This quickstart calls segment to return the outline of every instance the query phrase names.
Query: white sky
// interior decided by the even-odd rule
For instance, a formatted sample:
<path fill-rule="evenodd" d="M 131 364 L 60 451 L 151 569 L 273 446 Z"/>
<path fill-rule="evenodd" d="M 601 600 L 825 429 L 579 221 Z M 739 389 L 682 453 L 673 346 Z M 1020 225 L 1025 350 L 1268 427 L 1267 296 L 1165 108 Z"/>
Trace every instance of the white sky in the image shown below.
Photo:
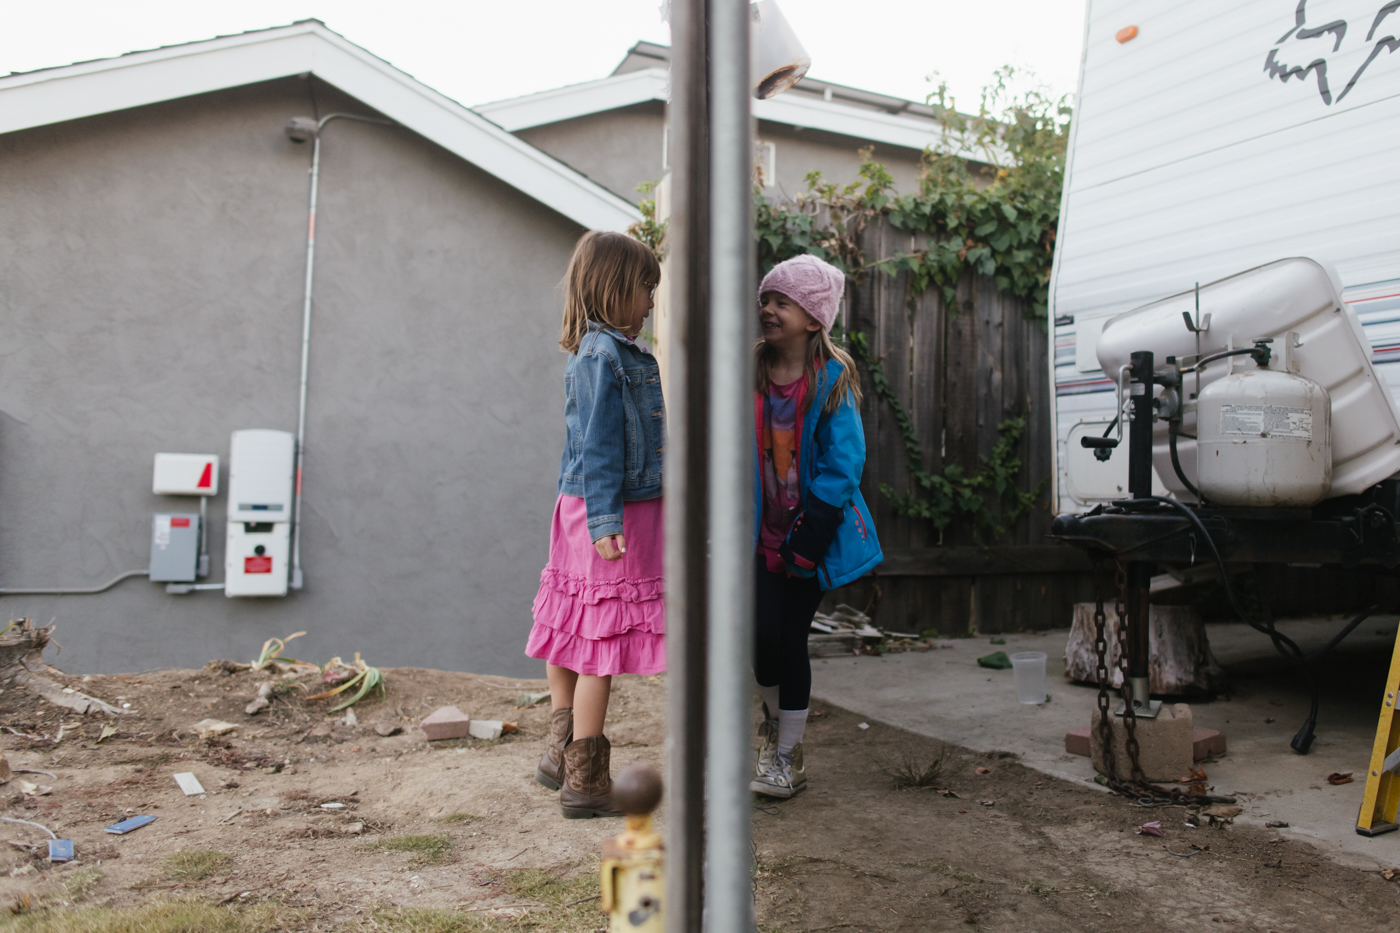
<path fill-rule="evenodd" d="M 669 27 L 660 20 L 658 0 L 392 0 L 242 0 L 221 3 L 185 0 L 0 0 L 4 29 L 0 31 L 0 74 L 60 65 L 314 18 L 451 98 L 467 104 L 477 104 L 606 76 L 634 42 L 642 39 L 669 44 Z M 977 93 L 995 68 L 1008 64 L 1031 69 L 1052 91 L 1073 93 L 1077 83 L 1085 0 L 781 0 L 781 7 L 813 58 L 812 77 L 922 101 L 931 88 L 927 76 L 938 71 L 957 97 L 959 109 L 975 109 Z"/>

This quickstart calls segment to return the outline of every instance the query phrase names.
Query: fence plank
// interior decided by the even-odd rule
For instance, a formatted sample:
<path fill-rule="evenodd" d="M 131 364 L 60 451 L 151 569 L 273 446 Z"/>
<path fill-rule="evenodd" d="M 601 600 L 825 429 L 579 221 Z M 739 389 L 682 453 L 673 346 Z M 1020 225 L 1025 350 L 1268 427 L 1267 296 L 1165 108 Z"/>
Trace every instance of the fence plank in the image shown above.
<path fill-rule="evenodd" d="M 992 279 L 965 274 L 957 284 L 955 301 L 945 303 L 936 289 L 910 298 L 907 273 L 892 277 L 873 269 L 848 291 L 847 326 L 866 335 L 869 345 L 914 424 L 929 471 L 940 471 L 952 463 L 974 472 L 998 441 L 997 426 L 1009 417 L 1026 413 L 1029 422 L 1018 451 L 1023 462 L 1018 484 L 1029 491 L 1050 474 L 1051 462 L 1045 328 L 1025 320 L 1022 303 L 996 290 Z M 920 632 L 931 627 L 945 634 L 1068 626 L 1074 600 L 1083 598 L 1088 565 L 1077 551 L 1047 545 L 1048 508 L 1021 519 L 997 542 L 982 541 L 970 520 L 955 520 L 941 536 L 927 522 L 899 517 L 880 488 L 885 483 L 900 495 L 911 490 L 906 456 L 893 412 L 871 392 L 868 373 L 862 373 L 867 391 L 861 409 L 867 436 L 867 461 L 862 483 L 887 560 L 870 578 L 831 594 L 827 602 L 869 607 L 878 624 L 891 630 Z M 860 244 L 868 262 L 911 248 L 909 237 L 878 218 L 863 233 Z M 986 494 L 990 510 L 1000 511 L 994 492 Z"/>

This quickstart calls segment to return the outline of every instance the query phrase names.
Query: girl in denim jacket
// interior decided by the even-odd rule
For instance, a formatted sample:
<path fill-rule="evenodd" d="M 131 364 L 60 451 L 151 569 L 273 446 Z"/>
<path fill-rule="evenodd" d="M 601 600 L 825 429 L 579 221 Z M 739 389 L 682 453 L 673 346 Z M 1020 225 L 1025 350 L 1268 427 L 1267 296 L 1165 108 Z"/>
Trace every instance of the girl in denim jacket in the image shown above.
<path fill-rule="evenodd" d="M 807 649 L 808 631 L 824 592 L 844 585 L 872 570 L 883 558 L 869 510 L 858 488 L 865 461 L 865 440 L 858 409 L 860 382 L 851 357 L 828 336 L 844 290 L 845 275 L 814 256 L 802 255 L 776 265 L 761 282 L 759 314 L 762 338 L 757 345 L 757 381 L 754 404 L 758 472 L 755 478 L 756 608 L 755 672 L 765 712 L 755 776 L 750 790 L 770 797 L 789 798 L 807 787 L 802 741 L 808 714 L 811 670 Z"/>
<path fill-rule="evenodd" d="M 561 347 L 570 354 L 564 378 L 566 440 L 553 519 L 549 558 L 533 608 L 534 623 L 525 652 L 546 661 L 553 711 L 549 738 L 535 780 L 560 794 L 561 811 L 566 819 L 621 815 L 612 802 L 609 741 L 603 733 L 612 674 L 654 674 L 665 670 L 663 578 L 662 464 L 665 440 L 665 413 L 656 358 L 634 341 L 653 305 L 652 296 L 660 277 L 658 264 L 648 247 L 624 235 L 593 231 L 579 239 L 567 272 Z"/>

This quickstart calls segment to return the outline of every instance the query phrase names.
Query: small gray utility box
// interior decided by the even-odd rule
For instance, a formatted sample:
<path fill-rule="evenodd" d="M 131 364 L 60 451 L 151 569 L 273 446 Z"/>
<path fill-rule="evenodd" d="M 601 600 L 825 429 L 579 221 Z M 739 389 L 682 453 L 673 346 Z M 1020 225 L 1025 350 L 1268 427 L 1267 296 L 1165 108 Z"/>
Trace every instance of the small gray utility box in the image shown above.
<path fill-rule="evenodd" d="M 191 583 L 195 581 L 198 567 L 200 532 L 200 517 L 198 513 L 158 513 L 154 515 L 149 568 L 149 579 L 154 582 L 168 582 Z"/>

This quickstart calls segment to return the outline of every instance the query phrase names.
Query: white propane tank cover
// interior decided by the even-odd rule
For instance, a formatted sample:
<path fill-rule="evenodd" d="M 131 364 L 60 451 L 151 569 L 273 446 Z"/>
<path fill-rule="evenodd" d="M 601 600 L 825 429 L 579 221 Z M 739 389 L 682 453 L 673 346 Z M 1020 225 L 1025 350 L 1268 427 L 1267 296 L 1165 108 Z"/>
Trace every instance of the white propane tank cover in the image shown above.
<path fill-rule="evenodd" d="M 1298 333 L 1289 370 L 1318 383 L 1331 398 L 1331 496 L 1355 494 L 1400 471 L 1400 413 L 1386 385 L 1378 378 L 1371 361 L 1371 350 L 1354 311 L 1342 301 L 1340 280 L 1330 265 L 1310 258 L 1285 258 L 1199 287 L 1201 320 L 1210 314 L 1209 329 L 1200 335 L 1202 355 L 1249 347 L 1259 338 L 1274 338 L 1275 364 L 1282 366 L 1282 337 L 1291 330 Z M 1110 318 L 1099 337 L 1096 354 L 1104 373 L 1116 373 L 1134 351 L 1153 351 L 1157 368 L 1171 355 L 1185 363 L 1196 355 L 1196 337 L 1185 325 L 1183 313 L 1194 318 L 1196 311 L 1195 290 L 1189 290 Z M 1154 424 L 1154 470 L 1178 498 L 1191 499 L 1171 468 L 1166 420 Z M 1200 375 L 1201 390 L 1229 374 L 1255 371 L 1249 357 L 1235 357 L 1209 364 Z M 1196 484 L 1197 442 L 1183 435 L 1178 441 L 1179 458 L 1186 477 Z M 1184 435 L 1198 435 L 1196 410 L 1189 403 L 1181 427 Z M 1183 373 L 1183 395 L 1188 403 L 1196 389 L 1195 374 Z"/>
<path fill-rule="evenodd" d="M 1199 444 L 1198 481 L 1201 494 L 1211 504 L 1248 507 L 1310 507 L 1326 498 L 1331 488 L 1330 403 L 1326 390 L 1310 379 L 1269 368 L 1258 368 L 1217 379 L 1202 390 L 1198 403 Z"/>
<path fill-rule="evenodd" d="M 189 495 L 212 496 L 219 494 L 219 455 L 204 454 L 157 453 L 154 458 L 153 493 L 160 495 Z"/>
<path fill-rule="evenodd" d="M 227 511 L 229 522 L 289 522 L 292 518 L 295 436 L 288 431 L 254 429 L 233 432 L 231 441 L 229 487 Z"/>

